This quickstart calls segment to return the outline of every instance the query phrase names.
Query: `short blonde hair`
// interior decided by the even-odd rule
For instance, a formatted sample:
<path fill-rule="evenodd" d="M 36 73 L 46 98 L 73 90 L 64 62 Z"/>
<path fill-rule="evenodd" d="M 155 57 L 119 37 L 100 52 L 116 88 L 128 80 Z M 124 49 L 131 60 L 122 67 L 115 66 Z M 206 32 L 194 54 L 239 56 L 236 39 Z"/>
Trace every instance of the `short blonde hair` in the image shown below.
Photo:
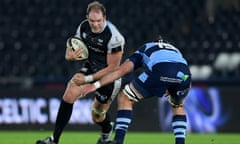
<path fill-rule="evenodd" d="M 103 4 L 97 1 L 92 1 L 94 2 L 89 3 L 87 9 L 87 17 L 89 13 L 92 9 L 96 10 L 98 10 L 102 11 L 102 12 L 105 17 L 106 13 L 106 10 Z"/>

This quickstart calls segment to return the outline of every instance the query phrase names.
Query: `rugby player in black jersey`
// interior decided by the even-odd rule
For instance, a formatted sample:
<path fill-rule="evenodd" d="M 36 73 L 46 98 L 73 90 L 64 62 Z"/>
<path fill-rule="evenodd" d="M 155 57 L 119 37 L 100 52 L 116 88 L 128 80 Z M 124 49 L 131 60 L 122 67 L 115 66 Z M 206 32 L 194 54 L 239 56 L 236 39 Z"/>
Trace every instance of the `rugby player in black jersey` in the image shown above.
<path fill-rule="evenodd" d="M 36 144 L 58 144 L 61 135 L 65 127 L 68 123 L 72 113 L 73 105 L 76 100 L 81 97 L 81 91 L 86 83 L 91 83 L 99 79 L 108 73 L 116 70 L 119 66 L 122 58 L 125 39 L 119 31 L 111 22 L 106 19 L 106 11 L 104 5 L 97 1 L 89 3 L 87 10 L 87 19 L 81 22 L 77 29 L 75 36 L 80 38 L 88 46 L 89 56 L 87 60 L 84 60 L 84 65 L 72 78 L 69 82 L 66 89 L 59 107 L 54 130 L 52 136 L 46 138 L 46 139 L 37 141 Z M 92 118 L 94 122 L 101 126 L 101 135 L 96 144 L 102 144 L 107 143 L 111 134 L 113 127 L 107 113 L 112 101 L 117 94 L 120 88 L 121 82 L 121 78 L 112 83 L 101 88 L 95 94 L 95 98 L 92 105 Z M 81 49 L 73 51 L 71 47 L 67 47 L 65 56 L 66 60 L 76 61 L 81 60 Z M 78 77 L 82 77 L 83 73 L 85 75 L 82 80 L 82 85 L 76 85 L 75 79 Z"/>

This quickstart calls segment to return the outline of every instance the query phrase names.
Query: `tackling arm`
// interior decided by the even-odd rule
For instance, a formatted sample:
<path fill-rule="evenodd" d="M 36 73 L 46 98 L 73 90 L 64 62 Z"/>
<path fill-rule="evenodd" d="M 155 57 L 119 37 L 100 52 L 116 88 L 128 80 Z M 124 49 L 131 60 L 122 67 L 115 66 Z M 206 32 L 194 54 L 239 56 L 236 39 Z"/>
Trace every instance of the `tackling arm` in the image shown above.
<path fill-rule="evenodd" d="M 96 83 L 86 85 L 83 90 L 82 93 L 84 96 L 92 92 L 94 92 L 94 91 L 102 86 L 106 85 L 113 82 L 114 80 L 118 79 L 126 74 L 130 72 L 134 69 L 134 64 L 133 62 L 128 60 L 129 61 L 126 61 L 116 70 L 108 74 L 103 77 L 98 81 L 94 82 Z"/>
<path fill-rule="evenodd" d="M 121 60 L 123 52 L 124 51 L 118 51 L 120 52 L 109 54 L 107 56 L 107 67 L 104 68 L 97 72 L 92 75 L 94 80 L 97 80 L 101 78 L 105 75 L 119 68 L 119 67 Z"/>
<path fill-rule="evenodd" d="M 117 79 L 118 79 L 128 73 L 132 71 L 134 67 L 134 64 L 130 61 L 129 60 L 125 62 L 118 68 L 120 69 L 118 69 L 113 72 L 108 74 L 99 80 L 99 81 L 102 87 L 103 84 L 104 85 L 108 84 L 112 82 Z"/>
<path fill-rule="evenodd" d="M 100 70 L 93 74 L 85 76 L 85 75 L 79 73 L 75 74 L 71 81 L 75 83 L 75 84 L 79 86 L 83 84 L 91 82 L 95 80 L 97 80 L 101 78 L 105 75 L 119 68 L 120 63 L 122 56 L 122 51 L 112 54 L 108 54 L 107 56 L 107 60 L 108 66 Z"/>

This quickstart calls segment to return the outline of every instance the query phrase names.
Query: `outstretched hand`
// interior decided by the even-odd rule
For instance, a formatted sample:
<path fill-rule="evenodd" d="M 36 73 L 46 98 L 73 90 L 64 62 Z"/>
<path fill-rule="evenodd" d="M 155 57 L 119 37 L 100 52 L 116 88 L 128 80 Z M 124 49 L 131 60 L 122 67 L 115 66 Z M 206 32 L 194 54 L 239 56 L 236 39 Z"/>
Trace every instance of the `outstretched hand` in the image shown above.
<path fill-rule="evenodd" d="M 82 90 L 82 95 L 85 96 L 90 93 L 96 91 L 96 87 L 92 84 L 86 84 Z"/>

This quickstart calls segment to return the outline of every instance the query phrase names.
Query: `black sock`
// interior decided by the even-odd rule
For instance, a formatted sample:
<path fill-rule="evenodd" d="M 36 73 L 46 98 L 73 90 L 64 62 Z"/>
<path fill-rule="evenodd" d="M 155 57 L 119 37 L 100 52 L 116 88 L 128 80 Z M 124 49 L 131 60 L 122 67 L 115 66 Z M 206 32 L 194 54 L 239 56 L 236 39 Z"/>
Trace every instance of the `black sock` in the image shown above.
<path fill-rule="evenodd" d="M 103 133 L 109 133 L 111 131 L 112 127 L 110 123 L 111 122 L 110 119 L 109 115 L 107 113 L 105 119 L 101 122 L 97 122 L 97 124 L 101 126 L 102 132 Z"/>
<path fill-rule="evenodd" d="M 56 143 L 58 143 L 59 139 L 64 128 L 67 124 L 71 116 L 73 107 L 73 104 L 70 104 L 62 100 L 59 108 L 57 116 L 56 121 L 54 132 L 53 135 L 55 144 Z"/>

